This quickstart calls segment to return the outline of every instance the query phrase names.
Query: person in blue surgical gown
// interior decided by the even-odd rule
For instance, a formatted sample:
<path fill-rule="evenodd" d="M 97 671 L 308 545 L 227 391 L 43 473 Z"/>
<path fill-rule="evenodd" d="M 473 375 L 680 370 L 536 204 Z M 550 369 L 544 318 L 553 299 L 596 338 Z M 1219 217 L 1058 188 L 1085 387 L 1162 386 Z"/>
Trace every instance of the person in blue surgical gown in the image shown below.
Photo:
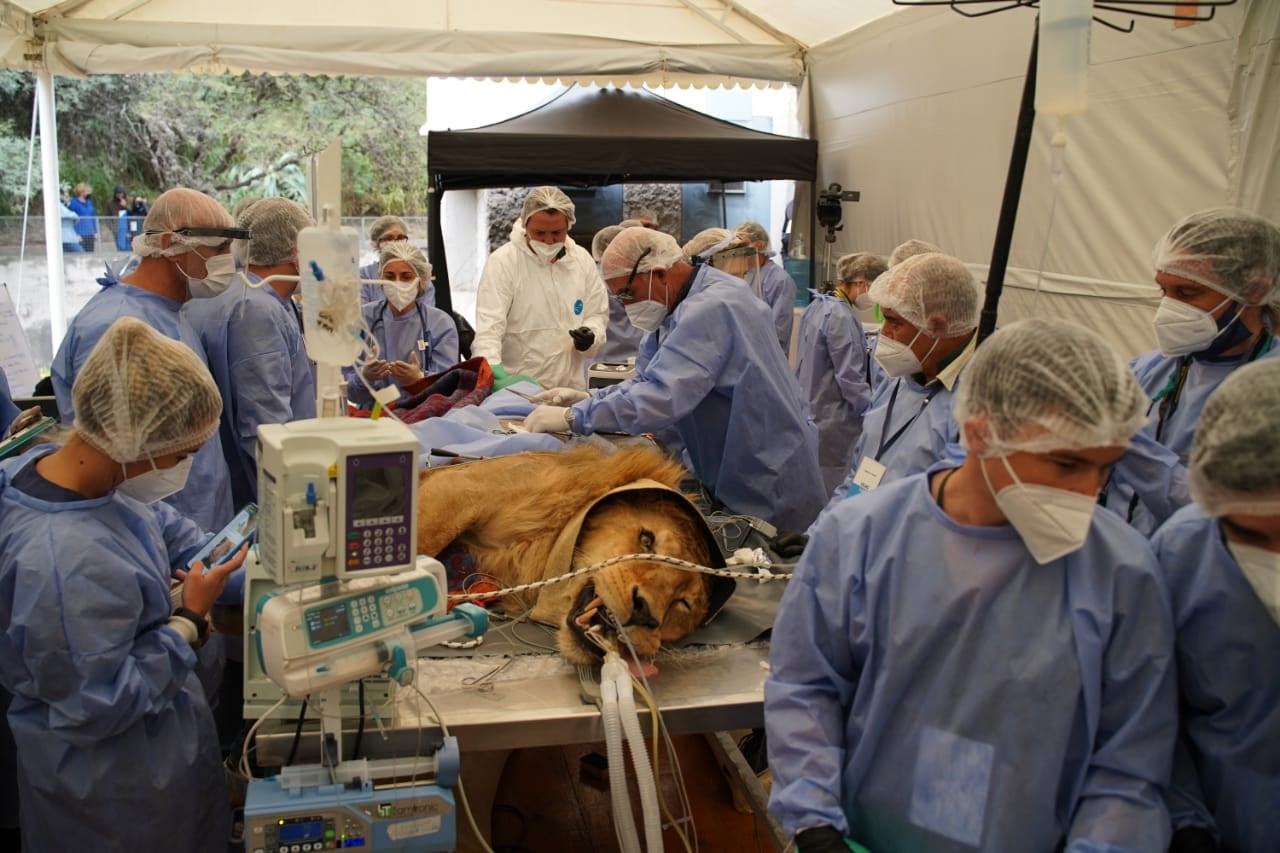
<path fill-rule="evenodd" d="M 526 428 L 536 432 L 659 432 L 672 426 L 678 432 L 695 474 L 718 502 L 732 511 L 761 518 L 789 531 L 806 529 L 822 508 L 824 497 L 817 453 L 817 432 L 798 384 L 772 333 L 768 310 L 740 280 L 707 265 L 693 267 L 685 261 L 680 247 L 668 234 L 633 226 L 616 235 L 600 262 L 607 287 L 626 305 L 632 323 L 648 332 L 637 359 L 635 377 L 590 393 L 556 387 L 533 398 L 542 404 L 525 419 Z"/>
<path fill-rule="evenodd" d="M 784 353 L 790 354 L 792 333 L 795 319 L 796 283 L 782 265 L 774 262 L 775 253 L 770 250 L 770 240 L 767 230 L 758 222 L 748 221 L 740 224 L 735 228 L 735 235 L 748 241 L 757 252 L 754 268 L 750 275 L 758 276 L 760 295 L 770 307 L 776 333 Z"/>
<path fill-rule="evenodd" d="M 1180 740 L 1169 804 L 1175 830 L 1174 853 L 1220 850 L 1236 853 L 1269 853 L 1280 850 L 1280 445 L 1275 430 L 1280 417 L 1280 360 L 1273 359 L 1238 368 L 1210 395 L 1199 418 L 1189 459 L 1189 482 L 1195 503 L 1182 509 L 1160 528 L 1152 541 L 1171 593 L 1175 623 L 1181 715 Z"/>
<path fill-rule="evenodd" d="M 796 375 L 807 398 L 819 430 L 819 454 L 825 489 L 829 494 L 837 487 L 849 469 L 854 447 L 861 433 L 863 416 L 871 400 L 870 367 L 862 325 L 854 311 L 855 281 L 872 281 L 886 270 L 885 259 L 870 253 L 843 256 L 839 261 L 840 278 L 831 294 L 816 295 L 801 316 L 797 352 Z"/>
<path fill-rule="evenodd" d="M 224 209 L 213 199 L 192 189 L 175 188 L 160 195 L 143 222 L 144 233 L 134 238 L 133 253 L 141 258 L 137 266 L 118 281 L 113 278 L 101 279 L 102 288 L 73 319 L 52 362 L 52 379 L 61 421 L 69 424 L 76 416 L 71 389 L 85 360 L 105 330 L 121 316 L 136 317 L 168 337 L 179 340 L 204 357 L 204 351 L 198 335 L 181 311 L 185 303 L 210 299 L 230 286 L 235 264 L 230 253 L 232 238 L 242 235 Z M 234 516 L 228 473 L 219 437 L 215 434 L 197 453 L 187 486 L 166 501 L 205 529 L 218 530 Z"/>
<path fill-rule="evenodd" d="M 1155 557 L 1143 537 L 1111 513 L 1094 509 L 1108 470 L 1142 422 L 1146 399 L 1126 365 L 1099 336 L 1081 327 L 1032 319 L 999 330 L 974 354 L 954 406 L 968 453 L 960 467 L 939 466 L 829 507 L 809 531 L 809 542 L 779 605 L 764 692 L 764 711 L 773 781 L 769 810 L 803 853 L 842 850 L 845 836 L 877 853 L 1055 853 L 1159 853 L 1171 837 L 1161 791 L 1170 774 L 1177 715 L 1171 614 Z"/>
<path fill-rule="evenodd" d="M 182 851 L 221 853 L 227 849 L 230 812 L 212 716 L 196 674 L 196 646 L 207 636 L 207 612 L 245 553 L 217 568 L 182 568 L 212 536 L 159 499 L 182 487 L 195 453 L 216 431 L 222 400 L 200 356 L 132 318 L 121 318 L 107 330 L 81 366 L 72 393 L 77 415 L 73 434 L 62 447 L 43 446 L 0 464 L 0 683 L 13 697 L 7 714 L 17 747 L 23 851 L 28 853 Z M 185 577 L 182 608 L 171 608 L 170 582 Z"/>
<path fill-rule="evenodd" d="M 846 477 L 834 492 L 836 499 L 854 495 L 925 470 L 946 455 L 948 446 L 959 442 L 958 428 L 952 416 L 952 401 L 963 370 L 972 356 L 984 289 L 960 260 L 937 252 L 910 256 L 875 279 L 868 294 L 885 315 L 874 354 L 886 377 L 876 386 Z"/>
<path fill-rule="evenodd" d="M 368 385 L 376 389 L 392 384 L 399 387 L 419 381 L 427 375 L 441 372 L 456 364 L 459 358 L 459 341 L 457 329 L 452 318 L 426 301 L 425 286 L 431 279 L 431 266 L 421 251 L 405 241 L 387 243 L 381 251 L 378 277 L 385 281 L 383 298 L 363 304 L 363 318 L 378 346 L 378 355 L 364 367 L 364 382 L 354 368 L 344 368 L 348 400 L 362 408 L 372 408 L 373 398 Z"/>
<path fill-rule="evenodd" d="M 645 332 L 631 324 L 627 316 L 626 307 L 613 294 L 609 294 L 609 314 L 605 344 L 593 359 L 591 363 L 633 363 Z M 598 264 L 612 239 L 624 229 L 620 226 L 614 225 L 603 228 L 594 235 L 591 248 L 593 258 Z"/>
<path fill-rule="evenodd" d="M 314 370 L 305 349 L 301 308 L 291 297 L 300 284 L 295 280 L 262 281 L 273 275 L 296 277 L 299 273 L 298 232 L 314 224 L 308 210 L 287 198 L 263 198 L 250 207 L 238 222 L 251 236 L 235 248 L 246 264 L 246 271 L 230 289 L 212 300 L 188 307 L 184 312 L 200 336 L 211 371 L 223 396 L 222 445 L 230 475 L 232 495 L 237 509 L 256 499 L 258 485 L 255 452 L 258 426 L 316 417 L 316 383 Z"/>
<path fill-rule="evenodd" d="M 1196 212 L 1174 225 L 1156 246 L 1153 255 L 1156 283 L 1164 293 L 1153 321 L 1158 350 L 1137 357 L 1131 366 L 1150 399 L 1147 423 L 1141 435 L 1145 441 L 1173 452 L 1162 460 L 1150 453 L 1133 453 L 1117 465 L 1105 504 L 1148 535 L 1189 500 L 1185 486 L 1185 466 L 1199 414 L 1208 396 L 1232 371 L 1252 362 L 1276 357 L 1280 352 L 1272 329 L 1280 314 L 1280 227 L 1254 214 L 1226 207 Z"/>

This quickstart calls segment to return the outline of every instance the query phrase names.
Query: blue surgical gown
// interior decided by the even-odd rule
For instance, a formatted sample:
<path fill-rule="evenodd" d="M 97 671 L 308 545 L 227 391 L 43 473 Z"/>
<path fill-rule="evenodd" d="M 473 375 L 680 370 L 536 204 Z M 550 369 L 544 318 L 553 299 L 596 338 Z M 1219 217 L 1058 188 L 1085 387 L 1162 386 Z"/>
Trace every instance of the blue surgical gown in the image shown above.
<path fill-rule="evenodd" d="M 361 285 L 361 304 L 385 299 L 385 292 L 383 286 L 379 284 L 367 282 L 380 280 L 380 266 L 377 260 L 360 268 L 360 278 L 366 282 Z M 426 282 L 421 299 L 425 299 L 426 303 L 434 307 L 436 305 L 435 288 L 433 282 Z"/>
<path fill-rule="evenodd" d="M 298 310 L 291 298 L 281 296 L 270 286 L 251 288 L 240 283 L 212 299 L 191 301 L 185 309 L 207 352 L 210 369 L 222 395 L 223 409 L 220 430 L 236 508 L 257 500 L 257 474 L 255 452 L 258 425 L 277 424 L 316 417 L 316 391 L 314 374 L 305 349 Z"/>
<path fill-rule="evenodd" d="M 863 417 L 861 433 L 853 450 L 847 475 L 834 491 L 834 499 L 843 498 L 860 491 L 852 482 L 863 457 L 871 457 L 885 467 L 880 486 L 923 471 L 948 457 L 948 448 L 959 447 L 959 430 L 953 416 L 953 401 L 957 383 L 948 389 L 939 379 L 922 386 L 914 377 L 886 378 L 874 390 L 870 405 Z"/>
<path fill-rule="evenodd" d="M 415 354 L 424 373 L 430 375 L 441 372 L 458 363 L 459 357 L 459 342 L 456 325 L 449 315 L 429 304 L 424 294 L 419 296 L 412 310 L 399 317 L 395 317 L 385 298 L 362 306 L 362 314 L 379 346 L 379 358 L 388 361 L 409 361 L 411 354 Z M 373 398 L 354 368 L 343 368 L 343 375 L 347 382 L 347 393 L 349 401 L 364 409 L 372 408 Z M 389 376 L 371 383 L 377 389 L 394 383 L 393 379 Z"/>
<path fill-rule="evenodd" d="M 672 426 L 682 439 L 694 473 L 712 495 L 732 511 L 762 518 L 783 529 L 804 530 L 821 510 L 825 497 L 818 463 L 817 430 L 808 413 L 808 405 L 782 352 L 776 348 L 767 307 L 753 297 L 744 281 L 703 265 L 688 286 L 688 294 L 665 319 L 657 332 L 645 337 L 637 358 L 635 376 L 621 383 L 593 391 L 590 398 L 574 405 L 575 432 L 618 431 L 631 433 L 660 432 Z"/>
<path fill-rule="evenodd" d="M 11 392 L 4 371 L 0 367 L 0 438 L 4 437 L 15 418 L 19 415 L 20 411 L 13 401 Z"/>
<path fill-rule="evenodd" d="M 867 378 L 867 352 L 861 324 L 848 305 L 835 296 L 816 294 L 800 318 L 796 374 L 819 430 L 819 459 L 826 492 L 831 494 L 849 470 L 854 447 L 861 433 L 863 416 L 870 404 L 871 390 Z"/>
<path fill-rule="evenodd" d="M 177 631 L 168 626 L 170 573 L 193 555 L 209 536 L 166 504 L 144 505 L 116 492 L 100 498 L 58 503 L 35 498 L 12 486 L 13 475 L 53 447 L 43 447 L 0 464 L 0 682 L 13 696 L 8 716 L 18 750 L 24 851 L 37 852 L 170 850 L 224 853 L 230 826 L 225 784 L 213 719 L 196 674 L 196 654 Z"/>
<path fill-rule="evenodd" d="M 185 344 L 207 362 L 206 352 L 196 331 L 183 314 L 181 304 L 144 289 L 110 279 L 100 279 L 103 287 L 74 318 L 53 360 L 51 374 L 60 416 L 63 422 L 73 421 L 72 385 L 83 364 L 100 338 L 117 319 L 126 316 L 139 319 L 161 334 Z M 223 453 L 222 438 L 215 433 L 195 454 L 190 475 L 183 489 L 165 501 L 205 530 L 219 531 L 234 515 L 230 477 Z"/>
<path fill-rule="evenodd" d="M 831 825 L 876 853 L 972 853 L 1051 853 L 1065 837 L 1068 853 L 1163 853 L 1172 834 L 1160 789 L 1169 777 L 1176 727 L 1173 631 L 1166 590 L 1147 541 L 1112 514 L 1097 512 L 1083 548 L 1046 565 L 1037 565 L 1013 527 L 962 526 L 944 513 L 930 495 L 928 474 L 920 474 L 831 506 L 809 530 L 809 541 L 778 608 L 764 690 L 764 712 L 773 782 L 769 809 L 789 837 L 810 826 Z"/>
<path fill-rule="evenodd" d="M 1181 710 L 1180 747 L 1169 803 L 1175 829 L 1192 826 L 1218 830 L 1224 849 L 1244 853 L 1273 853 L 1280 850 L 1280 629 L 1225 545 L 1218 521 L 1206 518 L 1193 503 L 1174 515 L 1151 540 L 1165 575 L 1173 602 Z"/>
<path fill-rule="evenodd" d="M 1105 505 L 1124 518 L 1130 518 L 1130 505 L 1134 507 L 1130 523 L 1144 534 L 1151 535 L 1161 523 L 1190 501 L 1185 471 L 1199 414 L 1208 397 L 1233 370 L 1249 362 L 1249 357 L 1225 361 L 1200 360 L 1192 356 L 1166 357 L 1155 351 L 1138 357 L 1130 364 L 1139 383 L 1153 400 L 1146 425 L 1134 439 L 1134 447 L 1115 466 Z M 1170 392 L 1184 357 L 1188 360 L 1189 370 L 1175 410 L 1161 423 L 1161 399 Z M 1280 349 L 1272 338 L 1257 358 L 1270 358 L 1280 354 Z M 1157 444 L 1173 452 L 1160 454 Z M 1138 503 L 1132 501 L 1136 490 Z"/>
<path fill-rule="evenodd" d="M 796 286 L 794 281 L 781 265 L 767 261 L 760 267 L 762 296 L 770 308 L 776 334 L 784 353 L 790 353 L 796 297 Z"/>
<path fill-rule="evenodd" d="M 610 293 L 608 298 L 609 312 L 605 344 L 590 363 L 624 363 L 637 356 L 640 344 L 646 333 L 630 323 L 623 303 Z"/>

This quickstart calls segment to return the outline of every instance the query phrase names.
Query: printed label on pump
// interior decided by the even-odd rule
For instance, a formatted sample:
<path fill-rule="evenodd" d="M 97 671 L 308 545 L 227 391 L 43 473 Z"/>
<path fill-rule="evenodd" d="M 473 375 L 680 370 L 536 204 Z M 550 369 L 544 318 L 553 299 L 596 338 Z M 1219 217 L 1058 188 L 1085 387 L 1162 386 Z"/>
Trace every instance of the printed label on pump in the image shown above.
<path fill-rule="evenodd" d="M 860 462 L 852 482 L 862 491 L 870 491 L 878 487 L 886 471 L 885 466 L 868 456 L 864 456 Z"/>

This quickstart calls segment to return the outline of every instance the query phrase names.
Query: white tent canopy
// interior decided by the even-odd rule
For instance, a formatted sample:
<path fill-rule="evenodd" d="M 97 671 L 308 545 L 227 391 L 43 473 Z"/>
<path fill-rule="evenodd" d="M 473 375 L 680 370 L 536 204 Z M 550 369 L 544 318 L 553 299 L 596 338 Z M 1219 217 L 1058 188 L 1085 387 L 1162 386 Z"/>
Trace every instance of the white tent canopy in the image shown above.
<path fill-rule="evenodd" d="M 895 10 L 889 0 L 515 0 L 431 0 L 401 4 L 386 17 L 359 4 L 292 0 L 218 0 L 67 0 L 58 4 L 33 0 L 0 0 L 0 66 L 23 67 L 42 62 L 54 74 L 73 75 L 193 70 L 381 75 L 506 77 L 662 85 L 801 82 L 805 49 Z"/>

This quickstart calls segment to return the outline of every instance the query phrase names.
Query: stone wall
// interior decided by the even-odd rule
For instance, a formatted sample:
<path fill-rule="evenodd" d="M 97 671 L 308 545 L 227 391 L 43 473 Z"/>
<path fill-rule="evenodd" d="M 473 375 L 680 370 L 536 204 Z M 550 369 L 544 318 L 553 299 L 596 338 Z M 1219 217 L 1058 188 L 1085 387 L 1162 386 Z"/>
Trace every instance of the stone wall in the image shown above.
<path fill-rule="evenodd" d="M 681 231 L 681 192 L 682 188 L 680 184 L 638 184 L 624 186 L 624 220 L 635 210 L 646 208 L 658 215 L 658 222 L 660 230 L 679 239 Z"/>

